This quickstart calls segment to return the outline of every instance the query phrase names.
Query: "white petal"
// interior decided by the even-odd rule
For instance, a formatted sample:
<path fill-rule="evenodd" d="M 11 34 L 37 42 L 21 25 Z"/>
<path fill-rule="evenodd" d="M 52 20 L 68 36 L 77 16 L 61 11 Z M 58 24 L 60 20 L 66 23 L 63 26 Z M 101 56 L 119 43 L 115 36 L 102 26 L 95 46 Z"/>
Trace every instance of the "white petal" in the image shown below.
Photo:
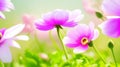
<path fill-rule="evenodd" d="M 81 21 L 79 20 L 83 19 L 84 16 L 79 9 L 77 9 L 71 12 L 70 13 L 69 20 L 67 21 L 71 21 L 74 20 L 76 22 Z"/>
<path fill-rule="evenodd" d="M 18 35 L 20 36 L 16 36 L 15 39 L 20 40 L 27 40 L 25 41 L 29 40 L 29 37 L 25 35 Z"/>
<path fill-rule="evenodd" d="M 20 24 L 16 25 L 6 30 L 3 37 L 4 38 L 6 39 L 11 38 L 17 35 L 18 34 L 24 29 L 25 25 L 23 24 Z"/>
<path fill-rule="evenodd" d="M 21 48 L 20 45 L 15 41 L 13 39 L 10 45 L 17 48 Z"/>
<path fill-rule="evenodd" d="M 120 16 L 107 16 L 107 19 L 118 18 L 120 18 Z"/>
<path fill-rule="evenodd" d="M 5 63 L 11 62 L 12 60 L 12 58 L 10 50 L 8 46 L 3 46 L 5 45 L 1 46 L 0 47 L 0 60 Z"/>
<path fill-rule="evenodd" d="M 96 28 L 94 31 L 94 35 L 92 39 L 92 40 L 96 40 L 94 39 L 98 38 L 99 34 L 99 32 Z"/>
<path fill-rule="evenodd" d="M 79 47 L 74 48 L 73 52 L 76 53 L 76 54 L 85 52 L 88 48 L 88 46 L 84 47 L 84 48 L 79 46 Z"/>
<path fill-rule="evenodd" d="M 0 18 L 5 19 L 5 15 L 1 12 L 0 13 Z"/>

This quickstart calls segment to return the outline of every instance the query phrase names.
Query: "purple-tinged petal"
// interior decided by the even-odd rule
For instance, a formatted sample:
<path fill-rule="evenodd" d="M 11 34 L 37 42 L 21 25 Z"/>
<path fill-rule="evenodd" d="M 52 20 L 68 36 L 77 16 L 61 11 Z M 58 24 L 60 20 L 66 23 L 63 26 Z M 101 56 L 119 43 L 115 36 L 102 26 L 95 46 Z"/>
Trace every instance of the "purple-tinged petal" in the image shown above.
<path fill-rule="evenodd" d="M 6 30 L 3 37 L 4 39 L 8 39 L 13 37 L 20 33 L 24 28 L 26 26 L 23 24 L 19 24 L 17 25 L 16 25 Z"/>
<path fill-rule="evenodd" d="M 10 9 L 14 9 L 14 7 L 11 1 L 9 0 L 0 0 L 0 11 L 10 11 Z"/>
<path fill-rule="evenodd" d="M 0 18 L 5 19 L 5 17 L 3 13 L 1 11 L 0 13 Z"/>
<path fill-rule="evenodd" d="M 112 18 L 110 19 L 109 19 L 103 23 L 99 26 L 102 30 L 103 33 L 111 37 L 115 38 L 120 37 L 120 26 L 119 28 L 120 24 L 120 18 Z"/>
<path fill-rule="evenodd" d="M 18 48 L 21 48 L 19 44 L 14 40 L 10 39 L 8 39 L 7 41 L 6 39 L 5 46 L 11 47 L 10 46 Z"/>
<path fill-rule="evenodd" d="M 90 32 L 91 33 L 88 26 L 84 24 L 80 24 L 78 25 L 73 29 L 67 32 L 67 36 L 76 40 L 81 36 L 90 36 Z"/>
<path fill-rule="evenodd" d="M 71 12 L 69 12 L 69 17 L 68 22 L 72 21 L 77 22 L 81 20 L 84 16 L 79 9 L 77 9 Z"/>
<path fill-rule="evenodd" d="M 0 29 L 0 34 L 1 32 L 3 36 L 6 29 L 5 28 L 1 28 L 3 29 Z"/>
<path fill-rule="evenodd" d="M 89 39 L 91 40 L 94 36 L 94 23 L 92 22 L 90 22 L 89 25 L 90 34 Z"/>
<path fill-rule="evenodd" d="M 72 39 L 68 37 L 64 37 L 63 42 L 65 45 L 71 48 L 75 48 L 76 47 L 80 45 L 78 44 Z"/>
<path fill-rule="evenodd" d="M 99 34 L 99 32 L 96 28 L 94 31 L 94 35 L 92 39 L 92 40 L 96 40 L 94 39 L 98 38 Z"/>
<path fill-rule="evenodd" d="M 84 45 L 86 46 L 79 46 L 75 48 L 74 48 L 73 52 L 76 53 L 81 53 L 85 52 L 88 48 L 88 45 Z"/>
<path fill-rule="evenodd" d="M 40 22 L 40 23 L 42 22 L 42 23 L 45 23 L 50 25 L 54 25 L 54 23 L 52 19 L 52 12 L 48 12 L 48 13 L 42 15 L 42 19 L 38 19 L 36 22 Z M 42 20 L 43 19 L 43 20 Z"/>
<path fill-rule="evenodd" d="M 53 22 L 57 25 L 60 25 L 64 23 L 68 20 L 69 14 L 67 11 L 59 10 L 61 9 L 56 9 L 56 10 L 52 12 L 52 18 Z"/>
<path fill-rule="evenodd" d="M 69 22 L 67 22 L 62 25 L 62 26 L 69 27 L 73 27 L 77 25 L 77 23 L 73 21 Z"/>
<path fill-rule="evenodd" d="M 35 24 L 37 29 L 41 30 L 46 31 L 50 30 L 54 28 L 54 26 L 45 24 L 43 25 L 42 25 L 38 23 Z"/>
<path fill-rule="evenodd" d="M 109 14 L 116 15 L 116 16 L 120 16 L 120 7 L 117 6 L 120 6 L 120 2 L 119 4 L 120 1 L 118 0 L 104 0 L 102 6 L 103 11 Z M 118 1 L 118 2 L 117 3 L 117 1 Z M 112 7 L 112 8 L 111 9 L 111 7 Z"/>
<path fill-rule="evenodd" d="M 11 62 L 12 60 L 12 58 L 10 50 L 8 46 L 3 45 L 1 46 L 0 47 L 0 60 L 5 63 Z"/>
<path fill-rule="evenodd" d="M 11 44 L 10 42 L 11 46 L 18 48 L 22 48 L 20 46 L 16 41 L 12 40 Z"/>

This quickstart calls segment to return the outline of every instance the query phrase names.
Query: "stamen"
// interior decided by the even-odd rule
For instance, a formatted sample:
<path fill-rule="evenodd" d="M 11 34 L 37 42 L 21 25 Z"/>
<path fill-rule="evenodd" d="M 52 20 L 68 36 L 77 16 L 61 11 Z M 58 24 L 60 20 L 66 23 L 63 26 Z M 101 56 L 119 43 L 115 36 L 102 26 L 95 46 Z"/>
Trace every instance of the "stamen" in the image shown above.
<path fill-rule="evenodd" d="M 87 37 L 83 37 L 81 40 L 82 45 L 87 45 L 88 43 L 89 42 Z"/>

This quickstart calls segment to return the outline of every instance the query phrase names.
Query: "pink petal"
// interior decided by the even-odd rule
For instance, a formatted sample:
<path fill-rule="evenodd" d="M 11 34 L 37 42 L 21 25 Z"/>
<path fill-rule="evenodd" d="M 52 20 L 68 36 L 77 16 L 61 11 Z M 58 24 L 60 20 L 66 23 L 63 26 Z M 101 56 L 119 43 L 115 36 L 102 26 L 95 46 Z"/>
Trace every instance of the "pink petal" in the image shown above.
<path fill-rule="evenodd" d="M 120 16 L 120 7 L 117 6 L 120 6 L 120 1 L 118 0 L 104 0 L 102 6 L 103 11 L 109 14 Z M 117 3 L 117 1 L 118 1 L 118 2 Z M 112 7 L 112 8 L 111 9 L 111 7 Z"/>
<path fill-rule="evenodd" d="M 46 31 L 50 30 L 54 28 L 54 26 L 45 24 L 43 25 L 42 25 L 38 23 L 35 24 L 37 29 L 41 30 Z"/>
<path fill-rule="evenodd" d="M 8 46 L 2 45 L 4 46 L 0 46 L 0 60 L 5 63 L 8 63 L 12 61 L 12 58 L 10 50 Z"/>
<path fill-rule="evenodd" d="M 48 13 L 42 15 L 42 19 L 44 20 L 39 19 L 38 22 L 42 22 L 50 25 L 54 25 L 54 23 L 52 19 L 52 12 L 48 12 Z"/>
<path fill-rule="evenodd" d="M 74 41 L 75 40 L 68 38 L 70 37 L 64 37 L 63 41 L 64 45 L 68 46 L 66 47 L 74 48 L 80 45 L 78 44 Z"/>
<path fill-rule="evenodd" d="M 85 52 L 88 48 L 88 45 L 84 46 L 79 46 L 75 48 L 74 48 L 73 52 L 76 53 L 81 53 Z"/>
<path fill-rule="evenodd" d="M 3 13 L 1 11 L 0 13 L 0 18 L 5 19 L 5 17 Z"/>
<path fill-rule="evenodd" d="M 68 20 L 69 14 L 68 12 L 63 10 L 57 9 L 56 10 L 52 12 L 52 17 L 53 21 L 56 25 L 60 25 L 64 23 Z"/>
<path fill-rule="evenodd" d="M 69 18 L 68 22 L 72 21 L 77 22 L 79 22 L 83 17 L 84 16 L 79 9 L 77 9 L 71 12 L 69 12 Z"/>
<path fill-rule="evenodd" d="M 13 37 L 20 33 L 24 28 L 25 25 L 23 24 L 19 24 L 17 25 L 16 25 L 6 30 L 4 34 L 3 38 L 8 39 Z"/>
<path fill-rule="evenodd" d="M 115 38 L 120 37 L 120 26 L 119 28 L 120 24 L 120 18 L 112 18 L 110 19 L 109 19 L 103 23 L 99 26 L 102 30 L 103 33 L 111 37 Z"/>
<path fill-rule="evenodd" d="M 99 34 L 99 32 L 96 28 L 94 31 L 94 35 L 92 39 L 92 40 L 96 40 L 94 39 L 98 38 Z"/>
<path fill-rule="evenodd" d="M 89 39 L 91 40 L 94 36 L 94 23 L 92 22 L 90 22 L 89 25 L 90 34 Z"/>
<path fill-rule="evenodd" d="M 80 24 L 78 25 L 74 28 L 73 29 L 68 31 L 67 34 L 67 36 L 71 38 L 76 40 L 81 36 L 90 36 L 91 31 L 90 31 L 88 26 L 84 24 Z"/>
<path fill-rule="evenodd" d="M 77 23 L 73 21 L 69 22 L 67 22 L 62 25 L 62 26 L 69 27 L 73 27 L 77 25 Z"/>

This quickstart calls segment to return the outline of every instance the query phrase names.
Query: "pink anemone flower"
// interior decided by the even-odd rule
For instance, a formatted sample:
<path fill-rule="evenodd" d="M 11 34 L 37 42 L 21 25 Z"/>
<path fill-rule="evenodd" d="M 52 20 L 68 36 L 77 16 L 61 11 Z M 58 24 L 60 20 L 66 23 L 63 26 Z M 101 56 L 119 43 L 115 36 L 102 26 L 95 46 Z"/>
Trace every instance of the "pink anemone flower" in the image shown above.
<path fill-rule="evenodd" d="M 4 29 L 0 29 L 0 60 L 5 63 L 11 62 L 12 61 L 12 57 L 9 47 L 11 46 L 15 47 L 20 48 L 19 44 L 14 40 L 28 40 L 28 37 L 24 35 L 15 36 L 18 34 L 23 30 L 24 26 L 23 24 L 19 24 L 17 25 L 16 25 L 8 29 L 2 28 Z"/>
<path fill-rule="evenodd" d="M 120 24 L 120 6 L 119 8 L 120 4 L 120 0 L 104 0 L 102 4 L 102 8 L 104 12 L 112 16 L 107 16 L 107 20 L 103 23 L 98 26 L 101 28 L 101 29 L 103 33 L 104 34 L 111 37 L 116 38 L 120 37 L 120 26 L 119 28 Z"/>
<path fill-rule="evenodd" d="M 12 4 L 11 0 L 0 0 L 0 18 L 1 18 L 5 19 L 5 17 L 3 13 L 1 13 L 5 11 L 9 12 L 11 10 L 9 9 L 14 9 L 14 5 Z"/>
<path fill-rule="evenodd" d="M 45 31 L 50 30 L 56 27 L 57 26 L 72 27 L 76 26 L 78 24 L 76 23 L 80 21 L 81 18 L 82 20 L 83 15 L 82 15 L 80 10 L 68 11 L 67 10 L 65 11 L 66 10 L 57 9 L 51 12 L 49 12 L 43 15 L 42 18 L 43 19 L 40 19 L 35 22 L 37 24 L 35 24 L 37 28 L 37 29 Z"/>
<path fill-rule="evenodd" d="M 68 31 L 66 37 L 64 37 L 63 42 L 66 46 L 70 48 L 74 48 L 73 52 L 76 53 L 81 53 L 87 50 L 88 49 L 88 45 L 91 41 L 96 39 L 98 37 L 99 33 L 97 29 L 94 29 L 94 24 L 92 23 L 90 23 L 89 26 L 88 26 L 84 24 L 80 24 L 75 27 L 71 30 Z"/>

